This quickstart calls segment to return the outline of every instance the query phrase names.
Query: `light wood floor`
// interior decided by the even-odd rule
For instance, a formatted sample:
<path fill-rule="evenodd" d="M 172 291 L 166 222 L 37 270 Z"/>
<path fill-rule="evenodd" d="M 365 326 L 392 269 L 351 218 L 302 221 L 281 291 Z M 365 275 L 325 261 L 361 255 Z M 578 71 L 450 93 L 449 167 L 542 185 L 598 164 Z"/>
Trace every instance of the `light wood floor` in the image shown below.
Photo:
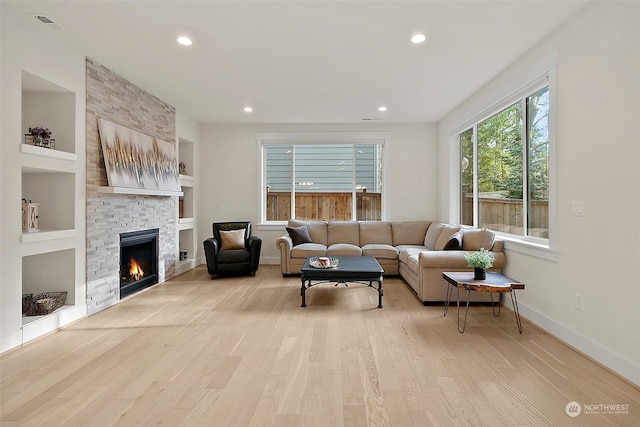
<path fill-rule="evenodd" d="M 307 291 L 308 308 L 300 308 L 299 278 L 282 278 L 276 266 L 262 266 L 256 277 L 211 280 L 202 267 L 130 297 L 117 305 L 0 357 L 0 425 L 142 426 L 146 425 L 241 426 L 471 426 L 567 426 L 640 425 L 640 391 L 525 321 L 523 335 L 518 334 L 512 311 L 504 310 L 500 317 L 494 317 L 489 307 L 471 307 L 466 333 L 457 333 L 455 307 L 443 318 L 442 306 L 424 307 L 401 278 L 385 279 L 384 309 L 377 309 L 377 292 L 362 285 L 341 286 L 321 285 Z M 624 414 L 584 413 L 571 419 L 564 410 L 569 402 L 628 405 Z"/>

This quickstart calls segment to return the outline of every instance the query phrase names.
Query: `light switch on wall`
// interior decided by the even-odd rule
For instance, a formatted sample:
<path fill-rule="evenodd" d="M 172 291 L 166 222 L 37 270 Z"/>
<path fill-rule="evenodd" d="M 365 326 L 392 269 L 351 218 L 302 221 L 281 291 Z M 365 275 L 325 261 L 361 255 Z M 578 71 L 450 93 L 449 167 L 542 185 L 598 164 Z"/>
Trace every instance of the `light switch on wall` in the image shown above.
<path fill-rule="evenodd" d="M 572 201 L 571 204 L 571 215 L 574 216 L 584 216 L 584 201 Z"/>

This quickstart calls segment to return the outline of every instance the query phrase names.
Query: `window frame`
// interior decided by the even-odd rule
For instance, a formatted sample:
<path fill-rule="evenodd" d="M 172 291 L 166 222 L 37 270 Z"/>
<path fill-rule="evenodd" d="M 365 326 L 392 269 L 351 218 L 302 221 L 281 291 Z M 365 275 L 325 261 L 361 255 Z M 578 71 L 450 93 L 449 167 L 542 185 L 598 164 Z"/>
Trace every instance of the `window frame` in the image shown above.
<path fill-rule="evenodd" d="M 525 99 L 544 87 L 549 87 L 549 109 L 548 120 L 549 142 L 549 239 L 530 236 L 518 235 L 501 232 L 495 232 L 505 243 L 505 248 L 557 262 L 558 256 L 556 246 L 556 160 L 556 111 L 557 107 L 556 92 L 556 52 L 552 53 L 536 63 L 532 64 L 517 77 L 504 84 L 496 83 L 494 91 L 488 94 L 485 98 L 466 110 L 451 127 L 449 133 L 449 222 L 460 223 L 461 208 L 460 193 L 461 184 L 460 167 L 460 148 L 459 135 L 512 105 Z M 473 168 L 477 167 L 477 157 L 475 140 L 478 135 L 474 131 L 474 161 Z M 474 227 L 478 224 L 477 212 L 474 212 Z M 474 188 L 474 204 L 477 197 L 477 188 Z"/>
<path fill-rule="evenodd" d="M 279 229 L 287 225 L 287 221 L 266 221 L 266 175 L 264 147 L 268 145 L 309 145 L 318 144 L 329 145 L 334 144 L 339 145 L 380 144 L 383 150 L 382 155 L 382 221 L 387 219 L 387 205 L 389 186 L 389 156 L 391 136 L 391 132 L 378 132 L 357 131 L 353 132 L 261 132 L 256 134 L 258 171 L 257 196 L 258 194 L 257 209 L 258 226 L 262 229 Z"/>

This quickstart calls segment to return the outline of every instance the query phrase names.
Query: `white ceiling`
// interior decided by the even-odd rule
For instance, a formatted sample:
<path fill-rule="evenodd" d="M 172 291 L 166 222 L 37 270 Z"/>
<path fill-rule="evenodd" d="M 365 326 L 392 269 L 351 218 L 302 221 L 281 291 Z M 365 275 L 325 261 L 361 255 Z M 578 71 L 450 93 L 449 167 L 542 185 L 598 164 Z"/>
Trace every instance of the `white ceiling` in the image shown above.
<path fill-rule="evenodd" d="M 585 6 L 585 1 L 543 1 L 539 0 L 483 1 L 201 1 L 178 0 L 156 1 L 12 1 L 2 0 L 2 10 L 46 37 L 60 38 L 61 42 L 77 44 L 83 53 L 202 123 L 358 123 L 365 118 L 380 119 L 384 122 L 436 122 L 541 39 Z M 416 32 L 425 32 L 428 40 L 421 45 L 410 44 L 409 37 Z M 62 30 L 51 29 L 34 18 L 36 14 L 46 15 Z M 186 49 L 175 42 L 177 35 L 189 35 L 195 43 Z M 242 112 L 245 105 L 253 106 L 253 113 Z M 380 105 L 388 106 L 388 112 L 377 112 Z"/>

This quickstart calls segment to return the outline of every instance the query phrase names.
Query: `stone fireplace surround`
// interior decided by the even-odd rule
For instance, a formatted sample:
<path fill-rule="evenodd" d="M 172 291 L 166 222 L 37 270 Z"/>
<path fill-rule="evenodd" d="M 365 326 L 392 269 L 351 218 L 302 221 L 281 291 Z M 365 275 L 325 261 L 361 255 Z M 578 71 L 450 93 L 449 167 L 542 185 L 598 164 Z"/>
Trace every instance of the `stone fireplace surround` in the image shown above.
<path fill-rule="evenodd" d="M 96 192 L 98 187 L 108 185 L 98 130 L 98 117 L 103 118 L 165 141 L 175 143 L 175 109 L 88 57 L 86 63 L 87 94 L 86 111 L 86 152 L 87 262 L 87 313 L 93 314 L 119 302 L 120 281 L 119 274 L 119 235 L 123 233 L 154 228 L 159 228 L 158 257 L 158 278 L 160 283 L 175 275 L 177 239 L 176 221 L 177 197 L 105 194 Z"/>

